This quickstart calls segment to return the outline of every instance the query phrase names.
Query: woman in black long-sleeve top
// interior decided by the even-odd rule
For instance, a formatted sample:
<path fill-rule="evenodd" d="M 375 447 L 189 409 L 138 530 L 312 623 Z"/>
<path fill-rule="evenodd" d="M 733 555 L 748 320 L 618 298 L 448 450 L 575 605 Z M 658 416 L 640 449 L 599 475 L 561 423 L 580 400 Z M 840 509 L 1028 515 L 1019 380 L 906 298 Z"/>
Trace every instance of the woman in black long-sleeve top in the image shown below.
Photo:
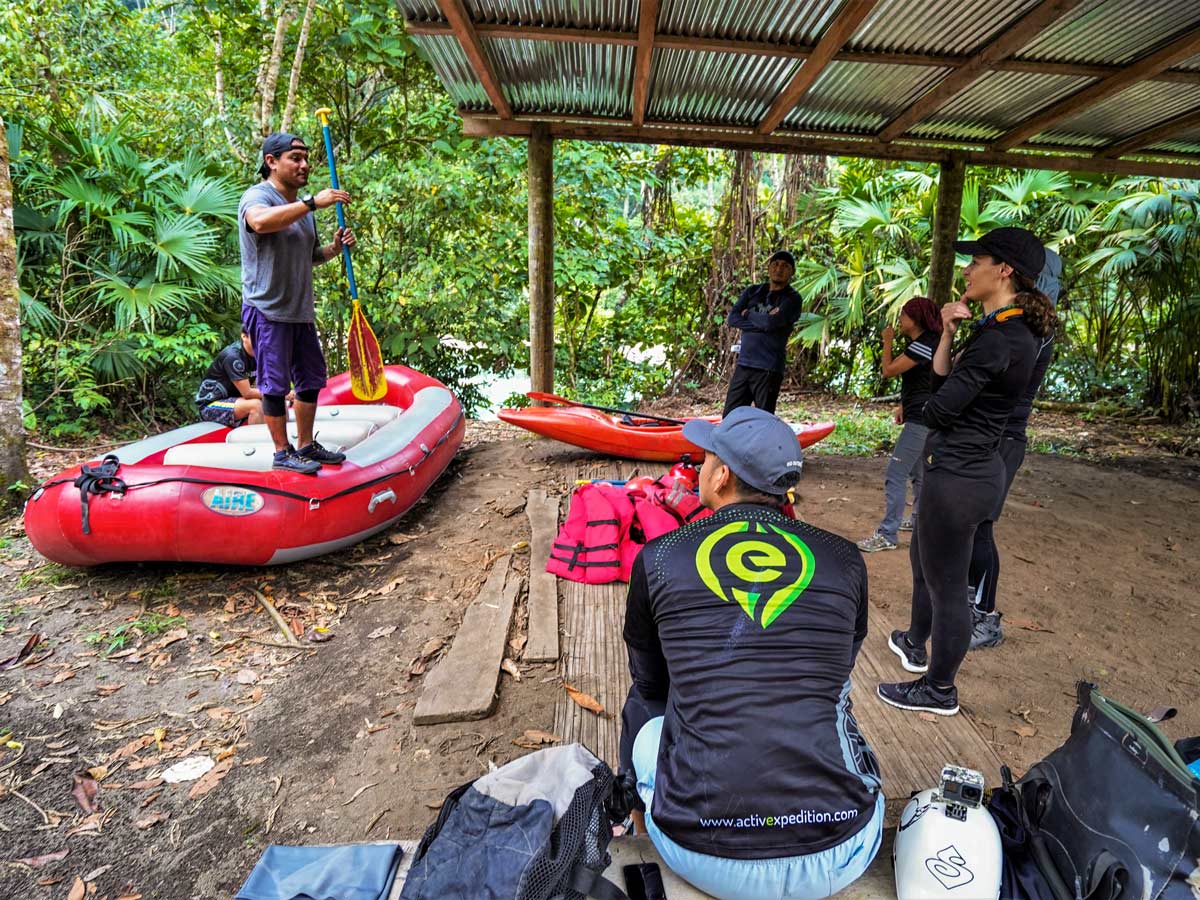
<path fill-rule="evenodd" d="M 892 632 L 888 643 L 907 671 L 924 674 L 915 681 L 880 685 L 878 695 L 890 705 L 944 715 L 956 714 L 959 708 L 954 679 L 971 642 L 972 618 L 965 599 L 974 535 L 980 524 L 992 519 L 1004 489 L 1005 469 L 997 450 L 1005 424 L 1028 382 L 1036 360 L 1041 337 L 1053 331 L 1057 321 L 1050 300 L 1034 288 L 1034 281 L 1045 263 L 1045 248 L 1032 233 L 1019 227 L 992 230 L 977 241 L 955 242 L 954 249 L 974 257 L 964 271 L 966 286 L 962 299 L 942 308 L 944 328 L 933 359 L 932 394 L 923 415 L 930 432 L 925 449 L 926 474 L 910 554 L 914 582 L 910 628 Z M 984 315 L 970 326 L 972 332 L 955 363 L 951 362 L 951 345 L 961 323 L 972 315 L 966 303 L 972 300 L 981 303 Z M 924 648 L 932 638 L 929 656 Z"/>

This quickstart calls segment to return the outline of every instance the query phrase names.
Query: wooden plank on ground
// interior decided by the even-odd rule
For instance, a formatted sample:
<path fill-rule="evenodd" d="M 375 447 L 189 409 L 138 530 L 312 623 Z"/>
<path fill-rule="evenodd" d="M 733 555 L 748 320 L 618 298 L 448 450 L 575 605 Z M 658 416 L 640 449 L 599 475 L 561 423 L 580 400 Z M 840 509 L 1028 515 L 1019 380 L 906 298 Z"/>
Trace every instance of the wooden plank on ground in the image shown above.
<path fill-rule="evenodd" d="M 525 508 L 531 526 L 529 588 L 528 593 L 528 638 L 524 651 L 524 660 L 530 662 L 557 661 L 560 652 L 559 637 L 559 610 L 557 577 L 545 570 L 546 560 L 550 557 L 551 545 L 558 531 L 558 518 L 560 501 L 558 495 L 548 496 L 545 490 L 536 489 L 529 492 Z"/>
<path fill-rule="evenodd" d="M 425 686 L 414 713 L 414 724 L 428 724 L 484 718 L 490 714 L 496 701 L 496 689 L 515 602 L 521 587 L 521 577 L 509 573 L 510 556 L 504 556 L 495 562 L 488 577 L 476 598 L 468 608 L 450 650 L 426 677 Z"/>
<path fill-rule="evenodd" d="M 580 742 L 615 769 L 618 765 L 620 714 L 630 683 L 625 648 L 622 635 L 627 584 L 619 581 L 603 585 L 589 585 L 563 580 L 562 585 L 563 639 L 561 671 L 564 681 L 595 698 L 604 706 L 609 716 L 597 716 L 574 703 L 564 690 L 556 703 L 553 730 L 567 742 Z M 582 462 L 576 474 L 576 479 L 628 479 L 638 473 L 637 463 L 608 460 Z"/>

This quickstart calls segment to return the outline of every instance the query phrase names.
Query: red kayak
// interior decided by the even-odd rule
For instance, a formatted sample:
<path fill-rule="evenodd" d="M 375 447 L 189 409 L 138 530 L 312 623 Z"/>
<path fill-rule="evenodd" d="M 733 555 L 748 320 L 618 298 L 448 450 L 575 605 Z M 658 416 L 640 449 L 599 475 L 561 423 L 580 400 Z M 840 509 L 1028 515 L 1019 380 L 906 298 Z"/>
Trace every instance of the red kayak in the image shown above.
<path fill-rule="evenodd" d="M 311 475 L 271 470 L 273 446 L 263 424 L 230 429 L 217 423 L 199 422 L 125 446 L 104 459 L 68 469 L 38 488 L 24 507 L 25 529 L 37 551 L 58 563 L 81 566 L 118 561 L 176 561 L 268 566 L 313 557 L 350 546 L 388 527 L 412 506 L 445 469 L 461 444 L 466 423 L 459 401 L 442 383 L 404 366 L 386 367 L 387 393 L 379 403 L 363 404 L 352 395 L 349 373 L 332 378 L 320 395 L 314 434 L 324 446 L 346 452 L 346 462 Z M 288 427 L 295 442 L 294 422 Z"/>
<path fill-rule="evenodd" d="M 688 453 L 696 463 L 703 459 L 704 451 L 682 436 L 682 424 L 670 424 L 657 419 L 639 418 L 635 412 L 625 416 L 579 406 L 553 407 L 502 408 L 497 414 L 501 420 L 546 437 L 611 456 L 652 461 L 675 462 Z M 836 426 L 833 422 L 793 424 L 802 447 L 808 447 L 832 433 Z M 709 422 L 719 422 L 721 417 L 705 417 Z"/>

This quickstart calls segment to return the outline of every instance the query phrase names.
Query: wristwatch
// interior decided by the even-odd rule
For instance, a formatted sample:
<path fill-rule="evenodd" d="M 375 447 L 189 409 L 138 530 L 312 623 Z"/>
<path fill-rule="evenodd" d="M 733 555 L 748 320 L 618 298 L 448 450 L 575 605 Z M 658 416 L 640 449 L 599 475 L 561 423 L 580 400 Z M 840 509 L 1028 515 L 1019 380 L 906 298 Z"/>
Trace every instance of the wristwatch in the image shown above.
<path fill-rule="evenodd" d="M 306 205 L 310 211 L 316 211 L 317 207 L 315 199 L 312 194 L 307 194 L 300 197 L 300 201 Z"/>

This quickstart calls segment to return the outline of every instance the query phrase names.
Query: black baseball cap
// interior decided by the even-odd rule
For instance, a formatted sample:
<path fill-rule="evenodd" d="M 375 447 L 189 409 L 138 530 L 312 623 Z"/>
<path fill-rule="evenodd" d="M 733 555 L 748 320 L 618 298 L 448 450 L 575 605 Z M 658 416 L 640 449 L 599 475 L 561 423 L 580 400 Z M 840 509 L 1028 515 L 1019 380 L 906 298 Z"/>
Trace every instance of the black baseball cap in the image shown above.
<path fill-rule="evenodd" d="M 684 425 L 682 433 L 687 440 L 707 451 L 715 454 L 743 481 L 765 494 L 782 496 L 799 481 L 802 467 L 803 455 L 796 433 L 789 425 L 772 414 L 754 407 L 737 407 L 716 424 L 703 419 L 692 419 Z"/>
<path fill-rule="evenodd" d="M 1046 253 L 1043 243 L 1030 231 L 1019 227 L 1001 227 L 988 232 L 975 241 L 954 241 L 953 246 L 955 252 L 970 255 L 990 255 L 1011 266 L 1016 271 L 1031 280 L 1037 280 L 1045 265 Z"/>
<path fill-rule="evenodd" d="M 783 260 L 795 268 L 795 257 L 791 252 L 785 249 L 778 249 L 769 258 L 768 263 L 778 260 Z"/>
<path fill-rule="evenodd" d="M 264 140 L 262 148 L 262 156 L 264 160 L 259 170 L 259 174 L 264 178 L 269 175 L 269 168 L 266 164 L 265 159 L 268 155 L 278 158 L 284 153 L 292 149 L 298 149 L 309 150 L 309 148 L 300 137 L 286 132 L 276 132 L 268 135 Z"/>

